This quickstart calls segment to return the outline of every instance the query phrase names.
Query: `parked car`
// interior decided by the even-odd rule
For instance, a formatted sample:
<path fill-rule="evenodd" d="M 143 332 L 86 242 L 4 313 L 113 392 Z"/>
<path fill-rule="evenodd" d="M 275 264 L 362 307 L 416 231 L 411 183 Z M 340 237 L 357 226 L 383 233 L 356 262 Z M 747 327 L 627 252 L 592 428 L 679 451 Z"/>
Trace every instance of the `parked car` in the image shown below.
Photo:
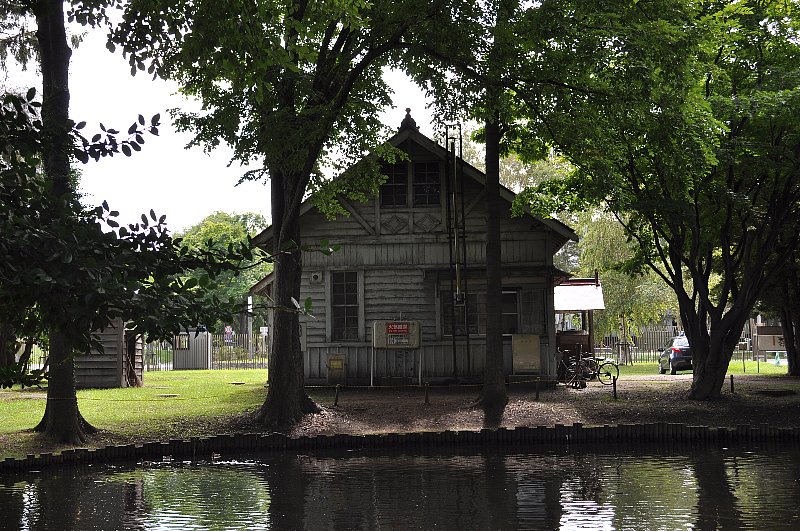
<path fill-rule="evenodd" d="M 691 348 L 686 336 L 676 336 L 671 338 L 666 346 L 658 349 L 660 353 L 658 361 L 659 365 L 659 373 L 664 374 L 669 370 L 670 374 L 674 375 L 680 370 L 693 370 Z"/>

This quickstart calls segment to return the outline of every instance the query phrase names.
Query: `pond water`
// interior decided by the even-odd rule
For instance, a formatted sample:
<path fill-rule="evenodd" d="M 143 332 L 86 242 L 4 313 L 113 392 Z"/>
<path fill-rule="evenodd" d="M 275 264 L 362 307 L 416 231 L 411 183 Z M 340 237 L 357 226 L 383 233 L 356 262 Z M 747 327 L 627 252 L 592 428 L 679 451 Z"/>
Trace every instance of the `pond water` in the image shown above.
<path fill-rule="evenodd" d="M 604 451 L 596 453 L 532 450 L 410 454 L 354 451 L 295 455 L 287 453 L 195 463 L 166 462 L 134 465 L 55 469 L 17 476 L 0 476 L 0 529 L 101 529 L 437 529 L 800 529 L 800 451 L 704 448 L 645 454 L 622 451 Z"/>

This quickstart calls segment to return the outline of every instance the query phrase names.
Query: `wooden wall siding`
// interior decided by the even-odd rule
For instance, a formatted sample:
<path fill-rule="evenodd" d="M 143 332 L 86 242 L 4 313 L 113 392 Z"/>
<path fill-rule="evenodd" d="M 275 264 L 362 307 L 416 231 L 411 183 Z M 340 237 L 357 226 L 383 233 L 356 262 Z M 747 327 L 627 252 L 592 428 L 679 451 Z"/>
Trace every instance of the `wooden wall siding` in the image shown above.
<path fill-rule="evenodd" d="M 372 198 L 366 203 L 347 202 L 347 207 L 357 214 L 348 216 L 339 216 L 331 221 L 314 209 L 300 217 L 304 245 L 313 246 L 326 239 L 342 245 L 342 250 L 328 257 L 319 253 L 304 253 L 304 265 L 309 266 L 352 264 L 356 265 L 434 264 L 449 263 L 445 207 L 380 207 L 378 198 Z M 510 204 L 506 204 L 501 229 L 503 235 L 502 252 L 505 263 L 552 264 L 552 258 L 547 251 L 548 242 L 544 226 L 530 216 L 511 218 Z M 478 263 L 485 262 L 485 203 L 480 198 L 483 188 L 469 179 L 465 185 L 465 202 L 468 212 L 466 221 L 468 261 Z"/>
<path fill-rule="evenodd" d="M 93 350 L 87 355 L 75 357 L 75 372 L 76 386 L 80 388 L 106 388 L 121 387 L 125 385 L 124 368 L 123 364 L 124 332 L 121 320 L 117 320 L 113 325 L 97 333 L 99 340 L 103 346 L 103 353 Z"/>
<path fill-rule="evenodd" d="M 409 377 L 416 383 L 418 376 L 418 361 L 422 355 L 423 371 L 423 380 L 452 378 L 453 374 L 453 350 L 451 341 L 432 341 L 424 344 L 419 350 L 375 349 L 374 379 Z M 327 363 L 328 355 L 334 353 L 345 355 L 346 363 L 347 383 L 351 385 L 369 385 L 372 350 L 371 345 L 367 343 L 360 344 L 313 346 L 305 353 L 305 377 L 308 384 L 323 384 L 327 382 Z M 471 339 L 469 349 L 470 355 L 468 359 L 466 343 L 462 340 L 456 344 L 456 361 L 459 378 L 481 379 L 485 364 L 485 344 L 483 338 L 476 338 Z M 505 374 L 513 374 L 513 363 L 510 337 L 503 344 Z M 543 358 L 542 363 L 542 376 L 553 378 L 545 358 L 551 355 L 549 348 L 543 339 L 541 349 Z M 381 383 L 376 380 L 375 385 Z"/>
<path fill-rule="evenodd" d="M 135 346 L 135 350 L 133 354 L 133 360 L 134 370 L 141 380 L 143 376 L 144 366 L 144 343 L 143 339 L 140 335 L 137 339 Z M 126 348 L 125 356 L 126 355 L 125 363 L 128 363 L 127 358 L 129 355 Z M 127 345 L 127 342 L 122 344 Z M 127 372 L 127 367 L 125 369 Z"/>
<path fill-rule="evenodd" d="M 394 319 L 418 320 L 421 324 L 421 339 L 425 353 L 424 368 L 426 376 L 441 378 L 452 376 L 452 343 L 449 338 L 441 335 L 439 291 L 449 289 L 449 283 L 414 266 L 402 268 L 346 268 L 358 270 L 363 283 L 363 297 L 362 316 L 363 334 L 357 343 L 331 343 L 329 325 L 327 321 L 329 281 L 332 270 L 307 268 L 303 272 L 302 298 L 311 297 L 313 317 L 300 317 L 306 325 L 306 336 L 309 348 L 305 355 L 306 376 L 311 382 L 327 380 L 327 353 L 343 353 L 346 357 L 348 379 L 364 383 L 369 377 L 373 322 L 377 320 Z M 545 280 L 533 276 L 506 279 L 506 288 L 519 289 L 520 333 L 541 335 L 540 349 L 545 357 L 551 355 L 546 314 Z M 484 366 L 484 339 L 474 335 L 471 339 L 471 354 L 468 365 L 463 338 L 457 340 L 459 375 L 480 377 Z M 411 367 L 416 355 L 379 349 L 376 353 L 375 377 L 403 376 L 401 367 Z M 504 346 L 504 365 L 509 375 L 513 368 L 510 338 Z M 470 279 L 469 291 L 481 291 L 486 288 L 483 279 Z M 545 372 L 549 372 L 552 364 L 543 358 L 542 363 Z M 316 275 L 317 281 L 311 282 L 312 275 Z M 468 374 L 463 373 L 469 367 Z"/>
<path fill-rule="evenodd" d="M 374 244 L 363 240 L 359 243 L 353 242 L 341 243 L 340 250 L 327 256 L 317 252 L 306 252 L 303 256 L 304 271 L 330 267 L 341 268 L 349 266 L 356 268 L 370 266 L 401 266 L 410 264 L 424 266 L 439 266 L 448 267 L 450 262 L 449 246 L 446 240 L 439 242 L 415 241 L 386 241 Z M 527 240 L 514 240 L 501 242 L 501 251 L 504 265 L 526 264 L 533 267 L 550 265 L 545 251 L 547 244 L 544 238 L 538 237 Z M 467 259 L 468 265 L 479 265 L 485 263 L 485 241 L 468 239 L 466 243 Z"/>
<path fill-rule="evenodd" d="M 422 342 L 436 340 L 436 283 L 434 279 L 425 279 L 424 272 L 417 268 L 404 268 L 402 269 L 377 269 L 365 271 L 365 282 L 364 313 L 367 320 L 366 330 L 367 334 L 366 341 L 372 343 L 372 321 L 387 319 L 399 319 L 420 321 Z"/>

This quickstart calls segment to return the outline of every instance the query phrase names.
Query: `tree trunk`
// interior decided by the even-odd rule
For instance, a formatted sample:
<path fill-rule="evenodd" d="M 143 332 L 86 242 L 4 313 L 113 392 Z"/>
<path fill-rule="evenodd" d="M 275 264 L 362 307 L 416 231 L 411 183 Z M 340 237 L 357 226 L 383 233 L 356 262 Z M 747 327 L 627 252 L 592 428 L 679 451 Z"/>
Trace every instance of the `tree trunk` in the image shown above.
<path fill-rule="evenodd" d="M 485 123 L 486 151 L 486 183 L 485 188 L 487 209 L 486 232 L 486 313 L 487 317 L 486 332 L 486 357 L 482 395 L 480 401 L 485 413 L 485 420 L 489 427 L 499 423 L 508 400 L 505 386 L 502 329 L 502 274 L 499 185 L 499 146 L 501 134 L 498 113 Z"/>
<path fill-rule="evenodd" d="M 95 433 L 96 429 L 83 419 L 78 408 L 75 386 L 73 357 L 65 334 L 59 330 L 50 329 L 50 376 L 48 386 L 46 409 L 43 418 L 33 430 L 43 433 L 58 442 L 76 445 L 81 445 L 87 441 L 87 434 Z"/>
<path fill-rule="evenodd" d="M 306 393 L 304 387 L 304 367 L 299 334 L 299 315 L 293 301 L 301 301 L 300 289 L 302 265 L 301 260 L 299 222 L 299 204 L 293 208 L 287 208 L 289 196 L 284 183 L 300 177 L 271 171 L 271 184 L 273 223 L 274 263 L 273 303 L 275 307 L 272 331 L 272 341 L 268 369 L 268 389 L 266 399 L 256 416 L 256 421 L 277 430 L 287 431 L 306 413 L 318 412 L 319 408 Z"/>
<path fill-rule="evenodd" d="M 721 319 L 712 320 L 710 334 L 696 327 L 687 328 L 687 336 L 691 345 L 694 369 L 693 380 L 689 395 L 689 399 L 702 400 L 718 398 L 721 394 L 730 362 L 735 348 L 739 341 L 743 327 L 749 312 L 739 308 L 733 308 Z"/>
<path fill-rule="evenodd" d="M 20 356 L 19 363 L 22 371 L 26 372 L 29 370 L 30 360 L 34 344 L 34 340 L 32 338 L 28 338 L 25 342 L 24 346 L 24 350 Z"/>
<path fill-rule="evenodd" d="M 0 323 L 0 367 L 9 367 L 15 363 L 16 337 L 12 326 L 6 323 Z"/>
<path fill-rule="evenodd" d="M 788 374 L 795 377 L 800 376 L 800 313 L 796 312 L 790 307 L 784 307 L 781 312 L 781 321 L 788 365 Z"/>
<path fill-rule="evenodd" d="M 69 182 L 70 139 L 69 134 L 69 89 L 68 80 L 71 51 L 67 43 L 62 0 L 39 0 L 33 7 L 37 22 L 37 38 L 39 45 L 43 83 L 42 121 L 44 136 L 44 165 L 46 174 L 53 184 L 53 192 L 56 197 L 67 198 L 72 194 Z M 80 444 L 86 442 L 86 435 L 95 431 L 82 417 L 78 409 L 75 387 L 72 349 L 66 333 L 55 327 L 50 329 L 50 374 L 47 403 L 43 419 L 34 429 L 60 442 Z M 52 223 L 59 223 L 58 216 L 52 216 Z"/>

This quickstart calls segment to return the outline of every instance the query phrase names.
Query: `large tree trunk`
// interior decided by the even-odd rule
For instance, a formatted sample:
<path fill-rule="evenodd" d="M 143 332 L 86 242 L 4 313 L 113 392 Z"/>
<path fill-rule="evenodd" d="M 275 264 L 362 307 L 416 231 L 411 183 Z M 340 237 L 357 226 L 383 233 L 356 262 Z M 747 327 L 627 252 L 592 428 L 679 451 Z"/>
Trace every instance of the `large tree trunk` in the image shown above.
<path fill-rule="evenodd" d="M 48 386 L 46 409 L 43 418 L 33 430 L 43 433 L 58 442 L 80 445 L 86 442 L 88 434 L 95 433 L 96 429 L 83 419 L 78 408 L 75 386 L 74 364 L 71 350 L 65 334 L 59 330 L 50 329 L 50 376 Z"/>
<path fill-rule="evenodd" d="M 794 311 L 789 307 L 781 310 L 781 321 L 788 365 L 788 374 L 795 377 L 800 376 L 800 313 Z"/>
<path fill-rule="evenodd" d="M 693 326 L 687 326 L 687 336 L 692 349 L 694 372 L 689 398 L 699 400 L 714 399 L 720 396 L 733 352 L 740 339 L 741 333 L 748 316 L 750 308 L 737 307 L 729 310 L 722 319 L 712 319 L 710 333 L 705 330 L 705 319 L 700 324 L 696 318 Z"/>
<path fill-rule="evenodd" d="M 273 303 L 275 307 L 272 332 L 271 353 L 268 366 L 268 388 L 266 400 L 256 415 L 256 420 L 272 428 L 283 431 L 288 430 L 306 413 L 318 412 L 319 408 L 304 391 L 304 367 L 299 334 L 299 315 L 293 301 L 301 301 L 300 290 L 302 265 L 301 260 L 299 222 L 299 204 L 288 206 L 291 195 L 287 193 L 285 181 L 300 177 L 271 172 L 272 211 L 273 215 L 274 266 L 275 280 L 273 284 Z"/>
<path fill-rule="evenodd" d="M 68 123 L 69 115 L 69 91 L 68 80 L 71 51 L 67 43 L 62 0 L 39 0 L 33 7 L 37 21 L 37 35 L 40 51 L 43 88 L 42 120 L 44 135 L 44 165 L 46 174 L 53 184 L 53 192 L 56 197 L 68 198 L 72 193 L 69 182 L 70 130 Z M 60 442 L 79 444 L 85 442 L 87 433 L 95 431 L 79 414 L 75 389 L 72 349 L 66 333 L 57 327 L 50 330 L 50 374 L 47 403 L 44 417 L 35 429 Z M 59 223 L 58 216 L 52 216 L 52 223 Z"/>
<path fill-rule="evenodd" d="M 486 423 L 490 428 L 494 424 L 498 424 L 508 400 L 505 386 L 502 329 L 502 275 L 499 178 L 499 146 L 501 133 L 498 116 L 496 112 L 494 118 L 485 123 L 486 151 L 486 183 L 485 187 L 487 208 L 486 233 L 486 313 L 487 317 L 486 334 L 486 358 L 482 396 L 480 400 L 485 412 Z"/>
<path fill-rule="evenodd" d="M 16 345 L 17 345 L 16 338 L 13 327 L 6 323 L 0 323 L 0 367 L 7 367 L 12 365 L 15 363 Z"/>
<path fill-rule="evenodd" d="M 786 276 L 786 297 L 784 306 L 781 310 L 781 320 L 787 356 L 788 368 L 789 375 L 797 377 L 800 376 L 800 270 L 796 261 L 797 260 L 793 260 L 793 266 L 789 268 L 790 274 Z"/>

